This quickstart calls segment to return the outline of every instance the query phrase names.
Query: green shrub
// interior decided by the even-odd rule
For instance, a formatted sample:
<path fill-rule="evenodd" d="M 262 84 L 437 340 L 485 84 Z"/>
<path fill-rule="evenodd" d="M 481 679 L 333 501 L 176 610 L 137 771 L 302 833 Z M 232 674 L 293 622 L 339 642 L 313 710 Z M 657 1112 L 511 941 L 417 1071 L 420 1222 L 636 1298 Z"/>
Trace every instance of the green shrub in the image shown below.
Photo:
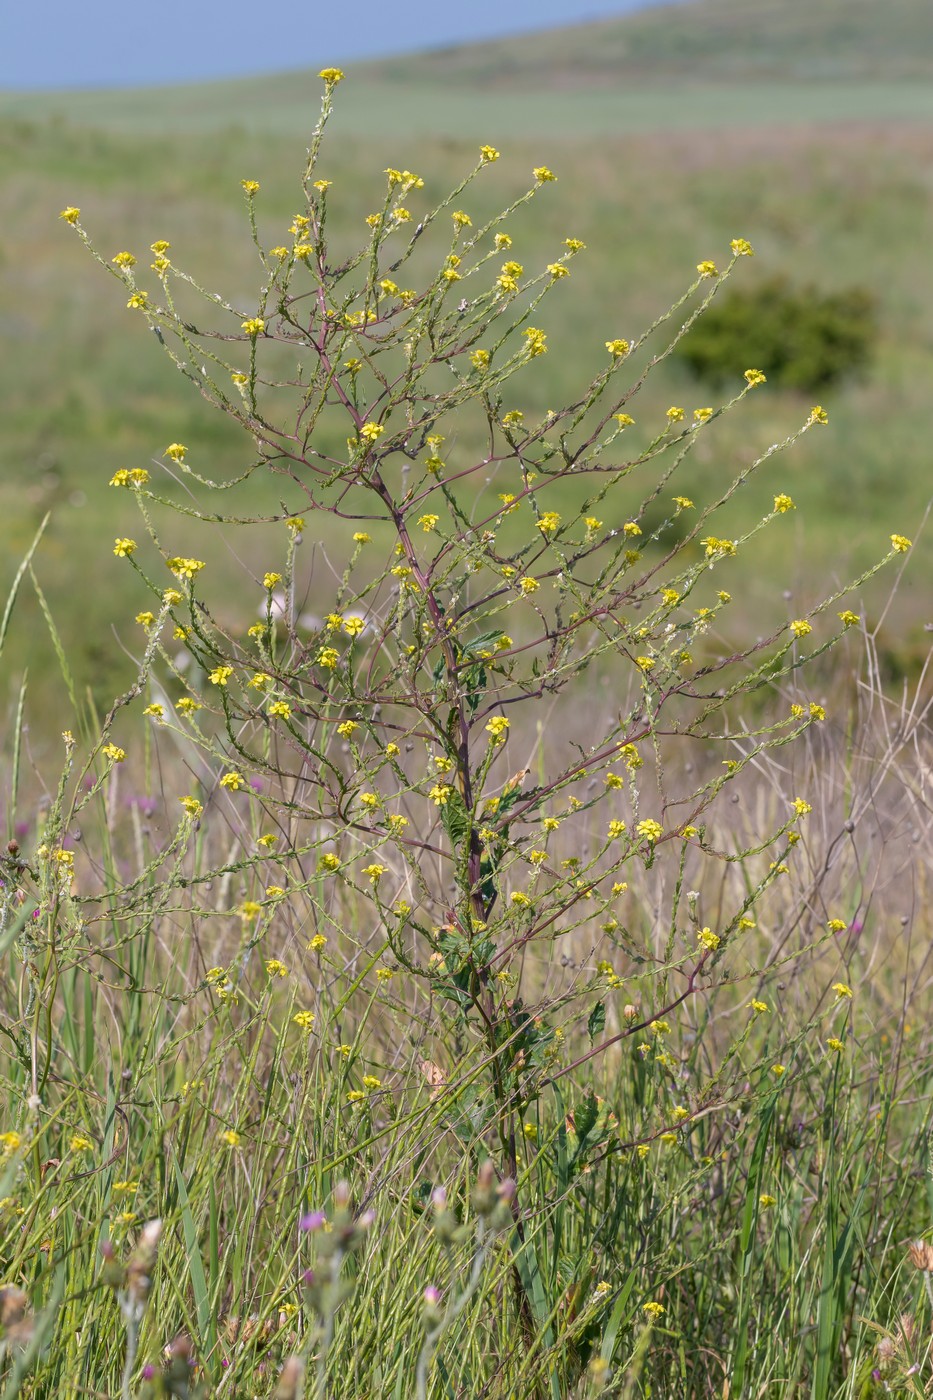
<path fill-rule="evenodd" d="M 783 277 L 775 277 L 753 288 L 733 290 L 714 305 L 677 347 L 677 355 L 699 377 L 717 385 L 734 379 L 749 362 L 759 367 L 773 384 L 786 389 L 819 392 L 866 368 L 877 333 L 876 302 L 871 292 L 858 287 L 827 294 L 812 286 L 795 288 Z"/>

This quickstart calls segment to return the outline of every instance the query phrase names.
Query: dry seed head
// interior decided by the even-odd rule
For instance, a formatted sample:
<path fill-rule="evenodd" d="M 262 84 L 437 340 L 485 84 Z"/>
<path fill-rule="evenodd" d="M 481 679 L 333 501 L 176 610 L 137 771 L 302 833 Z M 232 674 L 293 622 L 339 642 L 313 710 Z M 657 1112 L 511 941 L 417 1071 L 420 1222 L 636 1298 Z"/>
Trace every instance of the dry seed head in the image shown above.
<path fill-rule="evenodd" d="M 29 1297 L 23 1290 L 11 1285 L 0 1289 L 0 1358 L 6 1351 L 15 1352 L 24 1351 L 30 1344 L 33 1338 L 35 1321 L 28 1311 Z"/>
<path fill-rule="evenodd" d="M 910 1243 L 909 1248 L 909 1254 L 911 1261 L 917 1270 L 928 1273 L 933 1273 L 933 1244 L 917 1240 Z"/>

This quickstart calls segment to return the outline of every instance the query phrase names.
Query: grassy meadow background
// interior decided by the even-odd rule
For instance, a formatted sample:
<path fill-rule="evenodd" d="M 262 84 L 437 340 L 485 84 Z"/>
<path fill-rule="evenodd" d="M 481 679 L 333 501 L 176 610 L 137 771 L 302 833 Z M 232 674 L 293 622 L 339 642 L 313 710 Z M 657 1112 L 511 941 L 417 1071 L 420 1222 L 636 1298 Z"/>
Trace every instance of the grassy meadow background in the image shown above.
<path fill-rule="evenodd" d="M 637 335 L 689 285 L 702 258 L 726 262 L 731 238 L 751 241 L 732 286 L 784 276 L 829 291 L 859 285 L 877 296 L 880 333 L 866 374 L 813 397 L 762 387 L 704 435 L 678 488 L 703 502 L 823 402 L 830 419 L 749 481 L 716 526 L 740 532 L 786 491 L 798 507 L 728 565 L 733 604 L 717 621 L 723 647 L 775 630 L 886 553 L 892 531 L 917 541 L 854 602 L 867 622 L 816 668 L 806 696 L 786 677 L 743 722 L 770 724 L 800 697 L 826 705 L 829 721 L 747 766 L 710 821 L 717 860 L 633 859 L 612 935 L 582 924 L 559 945 L 530 943 L 514 989 L 560 1026 L 564 1047 L 518 1131 L 519 1243 L 482 1203 L 484 1047 L 431 989 L 394 962 L 366 887 L 326 880 L 315 860 L 319 834 L 273 806 L 269 790 L 222 791 L 188 738 L 126 715 L 127 766 L 108 769 L 65 834 L 80 876 L 46 950 L 13 908 L 16 852 L 0 874 L 0 1292 L 0 1397 L 246 1397 L 431 1400 L 676 1400 L 865 1400 L 930 1394 L 933 1252 L 906 1253 L 933 1225 L 930 884 L 933 866 L 927 676 L 933 548 L 926 530 L 933 435 L 933 17 L 925 0 L 697 1 L 563 32 L 349 67 L 322 155 L 334 245 L 356 247 L 392 164 L 424 176 L 413 213 L 473 165 L 481 141 L 503 152 L 463 201 L 476 223 L 527 188 L 531 167 L 546 163 L 559 177 L 507 226 L 527 270 L 552 262 L 569 235 L 588 244 L 536 316 L 551 351 L 509 387 L 528 416 L 569 401 L 605 363 L 605 340 Z M 267 245 L 287 240 L 321 83 L 308 73 L 186 88 L 0 96 L 0 503 L 3 595 L 42 518 L 51 516 L 33 564 L 77 685 L 73 709 L 38 598 L 26 578 L 4 646 L 0 699 L 9 741 L 28 668 L 17 807 L 6 753 L 3 798 L 27 859 L 41 839 L 69 725 L 90 752 L 96 712 L 132 680 L 145 642 L 133 616 L 152 601 L 112 541 L 143 536 L 131 493 L 107 486 L 117 468 L 147 467 L 157 488 L 201 509 L 217 503 L 167 472 L 164 447 L 182 441 L 196 470 L 226 481 L 251 460 L 243 435 L 196 396 L 57 213 L 72 203 L 105 256 L 170 239 L 173 261 L 253 315 L 261 271 L 250 240 L 240 180 L 259 179 L 258 222 Z M 594 1041 L 664 1007 L 679 974 L 670 950 L 685 898 L 715 928 L 747 897 L 773 852 L 734 856 L 781 825 L 799 793 L 813 804 L 800 841 L 721 973 L 674 1012 L 668 1059 L 618 1043 L 590 1058 Z M 208 560 L 203 596 L 236 639 L 256 617 L 262 571 L 282 566 L 282 524 L 238 529 L 166 513 L 157 520 L 165 550 Z M 230 514 L 307 513 L 297 572 L 308 613 L 328 608 L 354 525 L 319 527 L 299 494 L 258 473 L 222 498 Z M 671 403 L 690 411 L 720 398 L 669 359 L 634 400 L 634 441 L 650 440 Z M 605 730 L 620 704 L 611 678 L 571 694 L 575 724 Z M 509 740 L 543 774 L 550 732 L 566 739 L 556 708 Z M 671 780 L 689 788 L 743 748 L 700 744 Z M 553 857 L 573 862 L 603 839 L 588 815 L 553 836 Z M 205 810 L 175 848 L 179 796 L 200 781 Z M 135 1254 L 143 1221 L 163 1219 L 157 1262 Z M 329 1294 L 335 1239 L 346 1247 L 347 1297 Z M 143 1272 L 148 1306 L 133 1322 L 126 1291 Z M 369 1228 L 340 1213 L 343 1180 Z M 308 1329 L 324 1287 L 324 1332 Z M 261 847 L 273 811 L 281 844 Z M 452 1219 L 431 1199 L 443 1184 Z"/>
<path fill-rule="evenodd" d="M 879 298 L 879 337 L 870 371 L 826 396 L 831 425 L 752 483 L 740 509 L 746 518 L 764 508 L 774 490 L 788 490 L 799 506 L 792 529 L 766 537 L 743 584 L 736 629 L 773 622 L 789 586 L 791 611 L 875 558 L 891 530 L 921 538 L 880 640 L 893 675 L 914 674 L 926 653 L 931 551 L 920 529 L 929 496 L 933 287 L 927 255 L 931 222 L 929 151 L 933 122 L 926 6 L 901 0 L 883 16 L 874 4 L 762 5 L 751 15 L 724 0 L 706 0 L 576 30 L 362 66 L 342 86 L 325 153 L 337 246 L 356 246 L 364 214 L 378 202 L 385 164 L 417 169 L 436 193 L 488 139 L 505 154 L 471 198 L 477 215 L 524 189 L 530 165 L 549 162 L 560 182 L 513 223 L 516 247 L 527 266 L 543 265 L 568 234 L 589 245 L 545 315 L 553 351 L 529 385 L 529 410 L 571 394 L 600 363 L 604 339 L 637 333 L 687 285 L 700 258 L 723 259 L 732 236 L 748 237 L 757 256 L 736 270 L 741 286 L 782 273 L 795 283 L 829 291 L 858 284 Z M 185 441 L 209 475 L 235 475 L 246 459 L 243 441 L 192 394 L 56 214 L 74 202 L 102 251 L 145 250 L 156 237 L 171 239 L 174 259 L 247 310 L 254 304 L 259 271 L 248 235 L 239 179 L 260 177 L 259 226 L 269 242 L 278 241 L 296 207 L 297 174 L 315 111 L 314 81 L 304 73 L 248 81 L 169 90 L 9 96 L 0 99 L 3 241 L 0 281 L 6 354 L 1 391 L 0 500 L 7 532 L 6 576 L 46 510 L 53 516 L 39 556 L 41 576 L 81 684 L 93 683 L 101 702 L 130 671 L 120 648 L 133 645 L 132 617 L 141 603 L 107 548 L 114 535 L 131 532 L 132 503 L 105 485 L 118 466 L 152 465 L 168 441 Z M 701 494 L 805 418 L 809 400 L 766 388 L 697 458 L 688 494 Z M 714 393 L 672 362 L 654 375 L 639 401 L 641 423 L 655 422 L 669 403 L 706 404 Z M 30 666 L 37 686 L 49 661 L 30 629 Z M 259 483 L 230 504 L 245 515 L 262 509 Z M 233 559 L 223 567 L 232 604 L 243 592 Z M 883 604 L 877 592 L 867 600 L 872 622 Z"/>

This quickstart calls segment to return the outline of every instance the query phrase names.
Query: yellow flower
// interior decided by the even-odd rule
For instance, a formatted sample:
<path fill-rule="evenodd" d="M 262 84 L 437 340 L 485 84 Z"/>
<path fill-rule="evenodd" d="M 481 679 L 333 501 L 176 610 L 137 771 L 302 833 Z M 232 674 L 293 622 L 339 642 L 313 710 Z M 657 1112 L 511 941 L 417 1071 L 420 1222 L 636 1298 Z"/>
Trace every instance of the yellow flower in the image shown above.
<path fill-rule="evenodd" d="M 759 1205 L 761 1209 L 767 1209 L 774 1206 L 777 1202 L 775 1197 L 764 1193 L 759 1196 Z"/>
<path fill-rule="evenodd" d="M 245 780 L 242 774 L 235 770 L 226 773 L 220 779 L 220 786 L 231 791 L 238 791 L 246 786 Z"/>
<path fill-rule="evenodd" d="M 714 262 L 709 260 L 704 260 L 697 264 L 697 271 L 701 277 L 712 277 L 718 275 L 718 270 Z"/>
<path fill-rule="evenodd" d="M 131 296 L 126 303 L 127 309 L 148 309 L 149 306 L 148 293 L 144 291 L 136 291 Z"/>
<path fill-rule="evenodd" d="M 282 575 L 274 571 L 264 573 L 263 580 L 263 586 L 267 589 L 273 588 L 282 581 Z"/>
<path fill-rule="evenodd" d="M 721 940 L 719 936 L 708 927 L 704 927 L 699 932 L 697 936 L 699 942 L 707 949 L 714 952 L 720 945 Z"/>
<path fill-rule="evenodd" d="M 248 318 L 241 323 L 241 328 L 249 337 L 254 338 L 265 332 L 265 321 L 261 318 L 255 317 L 253 318 Z"/>
<path fill-rule="evenodd" d="M 384 874 L 388 872 L 389 868 L 375 861 L 368 866 L 363 868 L 362 873 L 367 876 L 374 886 Z"/>
<path fill-rule="evenodd" d="M 626 339 L 617 338 L 605 342 L 605 346 L 614 360 L 619 360 L 623 358 L 628 354 L 630 347 L 629 343 Z"/>
<path fill-rule="evenodd" d="M 429 792 L 429 797 L 436 806 L 441 807 L 446 805 L 449 800 L 452 790 L 451 784 L 440 783 L 433 786 Z"/>
<path fill-rule="evenodd" d="M 828 415 L 825 410 L 821 405 L 814 405 L 811 411 L 807 426 L 815 424 L 824 425 L 828 424 Z"/>
<path fill-rule="evenodd" d="M 359 727 L 358 722 L 351 720 L 347 720 L 340 723 L 337 727 L 337 733 L 344 738 L 350 738 Z"/>
<path fill-rule="evenodd" d="M 69 1140 L 69 1150 L 75 1153 L 88 1151 L 92 1149 L 93 1145 L 90 1139 L 81 1135 L 75 1134 Z"/>
<path fill-rule="evenodd" d="M 675 496 L 673 499 L 679 510 L 693 509 L 694 505 L 693 501 L 684 496 Z"/>
<path fill-rule="evenodd" d="M 540 166 L 533 169 L 533 174 L 536 180 L 540 183 L 554 181 L 558 178 L 545 166 Z"/>
<path fill-rule="evenodd" d="M 774 511 L 780 513 L 785 513 L 796 508 L 791 496 L 784 494 L 779 494 L 774 497 Z"/>
<path fill-rule="evenodd" d="M 339 659 L 339 654 L 333 647 L 325 647 L 320 650 L 317 657 L 318 663 L 327 669 L 334 669 L 338 665 Z"/>
<path fill-rule="evenodd" d="M 369 809 L 376 809 L 379 805 L 379 798 L 377 794 L 369 792 L 364 792 L 360 794 L 360 801 L 361 805 Z"/>
<path fill-rule="evenodd" d="M 704 547 L 707 559 L 715 560 L 735 555 L 738 547 L 734 541 L 712 537 L 707 537 L 701 541 Z"/>
<path fill-rule="evenodd" d="M 585 243 L 581 240 L 569 237 L 564 240 L 565 245 L 571 253 L 575 253 L 586 248 Z"/>
<path fill-rule="evenodd" d="M 309 951 L 317 952 L 322 950 L 326 946 L 327 940 L 325 936 L 321 934 L 315 934 L 308 942 L 306 946 Z"/>
<path fill-rule="evenodd" d="M 209 674 L 209 681 L 221 688 L 226 687 L 230 678 L 233 674 L 233 670 L 232 666 L 222 665 L 214 668 Z"/>
<path fill-rule="evenodd" d="M 519 891 L 511 892 L 510 900 L 513 905 L 520 908 L 530 907 L 532 902 L 528 895 Z"/>
<path fill-rule="evenodd" d="M 528 342 L 526 348 L 530 358 L 537 357 L 547 352 L 547 335 L 543 330 L 533 327 L 528 327 L 522 332 L 523 336 Z"/>
<path fill-rule="evenodd" d="M 846 628 L 856 625 L 860 622 L 860 616 L 851 610 L 843 610 L 837 614 L 841 621 Z"/>
<path fill-rule="evenodd" d="M 636 833 L 651 844 L 657 843 L 663 833 L 663 828 L 656 820 L 650 819 L 644 819 L 637 824 L 636 829 Z"/>
<path fill-rule="evenodd" d="M 826 1043 L 828 1048 L 837 1053 L 844 1051 L 844 1045 L 843 1041 L 835 1037 L 832 1037 L 827 1039 Z"/>
<path fill-rule="evenodd" d="M 354 542 L 360 545 L 367 543 L 371 541 L 370 535 L 365 532 L 355 532 L 352 538 Z"/>
<path fill-rule="evenodd" d="M 113 552 L 116 557 L 128 557 L 132 555 L 137 547 L 136 542 L 128 538 L 118 538 L 115 540 Z"/>
<path fill-rule="evenodd" d="M 268 976 L 272 977 L 283 978 L 287 977 L 288 973 L 287 967 L 281 960 L 273 958 L 265 961 L 265 968 Z"/>
<path fill-rule="evenodd" d="M 655 1301 L 651 1301 L 643 1304 L 643 1311 L 648 1314 L 649 1318 L 655 1320 L 664 1314 L 666 1310 L 664 1306 L 660 1303 Z M 645 1146 L 647 1151 L 647 1145 L 643 1145 Z"/>
<path fill-rule="evenodd" d="M 189 715 L 199 710 L 203 707 L 198 701 L 190 697 L 182 697 L 176 702 L 175 707 L 179 712 L 185 715 Z"/>
<path fill-rule="evenodd" d="M 340 867 L 341 862 L 338 856 L 333 853 L 325 853 L 320 857 L 319 864 L 321 868 L 331 872 L 336 872 Z"/>
<path fill-rule="evenodd" d="M 853 995 L 852 989 L 846 983 L 838 982 L 833 984 L 832 988 L 835 992 L 838 999 L 851 999 Z"/>
<path fill-rule="evenodd" d="M 901 553 L 905 553 L 911 548 L 912 542 L 901 534 L 892 534 L 890 537 L 892 547 L 895 552 Z"/>
<path fill-rule="evenodd" d="M 500 158 L 500 152 L 490 145 L 482 145 L 480 149 L 481 163 L 485 164 L 493 162 Z"/>
<path fill-rule="evenodd" d="M 164 719 L 164 707 L 159 703 L 155 702 L 144 708 L 143 714 L 159 719 Z"/>
<path fill-rule="evenodd" d="M 614 840 L 624 835 L 626 828 L 626 823 L 622 820 L 615 819 L 609 822 L 607 833 L 609 839 Z"/>
<path fill-rule="evenodd" d="M 548 511 L 541 514 L 537 522 L 538 529 L 546 535 L 556 532 L 560 525 L 561 521 L 561 517 L 558 512 Z"/>
<path fill-rule="evenodd" d="M 735 256 L 754 256 L 754 250 L 747 240 L 743 238 L 737 238 L 732 240 L 730 245 L 732 251 Z"/>
<path fill-rule="evenodd" d="M 331 87 L 342 81 L 345 75 L 343 71 L 337 67 L 326 67 L 319 71 L 318 76 L 324 81 L 327 86 Z"/>
<path fill-rule="evenodd" d="M 780 1063 L 776 1063 L 771 1066 L 770 1072 L 777 1078 L 780 1079 L 786 1072 L 786 1067 Z"/>
<path fill-rule="evenodd" d="M 749 1004 L 750 1007 L 756 1014 L 761 1013 L 767 1013 L 770 1009 L 767 1003 L 757 999 L 753 999 Z"/>
<path fill-rule="evenodd" d="M 626 413 L 616 413 L 613 416 L 622 428 L 633 425 L 635 421 L 633 417 Z"/>
<path fill-rule="evenodd" d="M 282 700 L 275 700 L 270 703 L 268 707 L 268 712 L 270 716 L 287 720 L 291 715 L 291 708 L 289 704 Z"/>
<path fill-rule="evenodd" d="M 812 806 L 804 799 L 798 798 L 793 801 L 792 805 L 797 816 L 800 817 L 807 815 L 812 811 Z"/>
<path fill-rule="evenodd" d="M 798 619 L 791 622 L 790 627 L 795 637 L 800 638 L 807 637 L 812 631 L 812 625 L 807 621 L 802 619 Z"/>
<path fill-rule="evenodd" d="M 68 206 L 60 212 L 59 217 L 66 222 L 73 226 L 77 223 L 80 216 L 80 210 L 78 207 Z"/>
<path fill-rule="evenodd" d="M 123 251 L 112 257 L 112 262 L 118 267 L 122 269 L 128 270 L 136 264 L 137 260 L 130 252 Z"/>
<path fill-rule="evenodd" d="M 755 387 L 767 381 L 764 373 L 757 369 L 751 368 L 744 371 L 744 377 L 751 388 Z"/>
<path fill-rule="evenodd" d="M 709 421 L 713 415 L 714 411 L 712 407 L 701 407 L 694 410 L 693 415 L 694 420 L 698 423 L 704 423 Z"/>
<path fill-rule="evenodd" d="M 4 1133 L 0 1134 L 0 1146 L 2 1146 L 4 1156 L 9 1157 L 19 1149 L 22 1144 L 22 1138 L 20 1134 L 14 1131 L 9 1131 Z"/>
<path fill-rule="evenodd" d="M 546 265 L 546 270 L 554 281 L 570 276 L 570 272 L 568 268 L 561 263 L 550 263 Z"/>
<path fill-rule="evenodd" d="M 203 811 L 202 803 L 192 796 L 186 796 L 179 799 L 187 815 L 196 818 L 200 817 Z"/>
<path fill-rule="evenodd" d="M 534 577 L 527 576 L 520 579 L 518 585 L 520 591 L 522 595 L 527 596 L 537 591 L 540 586 L 538 581 Z"/>
<path fill-rule="evenodd" d="M 175 557 L 167 560 L 166 565 L 178 578 L 191 580 L 206 566 L 204 561 L 188 558 Z"/>
<path fill-rule="evenodd" d="M 498 715 L 490 718 L 485 727 L 486 730 L 491 736 L 493 743 L 498 744 L 504 742 L 510 723 L 508 719 L 504 716 Z"/>
<path fill-rule="evenodd" d="M 362 440 L 367 443 L 372 443 L 376 441 L 382 436 L 385 431 L 384 426 L 371 420 L 363 424 L 359 431 L 359 435 Z"/>
<path fill-rule="evenodd" d="M 418 523 L 426 533 L 431 532 L 436 526 L 440 517 L 435 514 L 425 514 L 418 518 Z"/>
<path fill-rule="evenodd" d="M 315 1019 L 315 1014 L 308 1010 L 303 1010 L 293 1014 L 292 1021 L 302 1029 L 309 1032 L 312 1030 Z"/>
<path fill-rule="evenodd" d="M 114 764 L 121 763 L 125 760 L 126 755 L 124 750 L 118 746 L 112 743 L 106 743 L 101 750 L 104 756 L 111 760 Z"/>
<path fill-rule="evenodd" d="M 228 1129 L 220 1134 L 221 1139 L 224 1143 L 232 1148 L 239 1146 L 242 1140 L 240 1134 L 234 1130 Z"/>

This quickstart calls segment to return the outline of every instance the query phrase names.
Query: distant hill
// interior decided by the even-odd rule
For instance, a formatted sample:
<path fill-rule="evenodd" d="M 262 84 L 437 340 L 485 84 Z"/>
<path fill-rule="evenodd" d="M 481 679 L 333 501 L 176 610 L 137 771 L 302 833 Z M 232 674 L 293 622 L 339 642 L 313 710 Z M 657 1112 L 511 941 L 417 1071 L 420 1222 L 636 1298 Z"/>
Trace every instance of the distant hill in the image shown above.
<path fill-rule="evenodd" d="M 614 19 L 347 66 L 350 81 L 340 94 L 335 131 L 366 139 L 381 136 L 416 138 L 429 132 L 438 137 L 580 138 L 659 130 L 743 129 L 748 126 L 891 121 L 933 122 L 933 0 L 679 0 Z M 0 117 L 36 122 L 56 121 L 129 133 L 186 133 L 190 136 L 231 129 L 284 136 L 307 128 L 308 112 L 317 105 L 320 85 L 312 70 L 299 70 L 240 79 L 161 87 L 34 93 L 0 93 Z"/>
<path fill-rule="evenodd" d="M 541 89 L 547 85 L 571 87 L 618 82 L 652 84 L 665 77 L 694 82 L 768 80 L 832 81 L 853 80 L 884 81 L 933 77 L 933 3 L 929 0 L 683 0 L 611 20 L 587 23 L 531 35 L 457 47 L 368 64 L 364 70 L 377 81 L 463 84 L 468 87 Z"/>

